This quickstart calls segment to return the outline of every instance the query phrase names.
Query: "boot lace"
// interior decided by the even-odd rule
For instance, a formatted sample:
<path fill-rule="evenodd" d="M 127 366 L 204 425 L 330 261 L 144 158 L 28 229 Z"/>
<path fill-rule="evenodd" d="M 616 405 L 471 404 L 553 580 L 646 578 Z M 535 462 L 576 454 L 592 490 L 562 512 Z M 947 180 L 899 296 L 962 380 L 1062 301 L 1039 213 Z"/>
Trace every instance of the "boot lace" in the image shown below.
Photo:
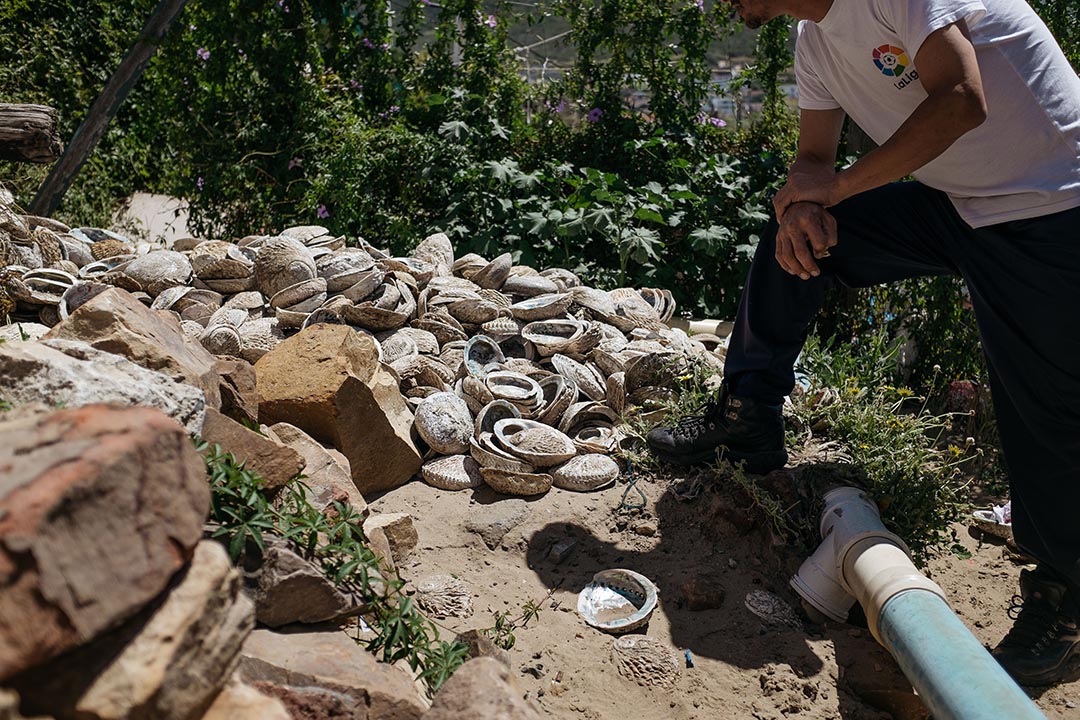
<path fill-rule="evenodd" d="M 721 410 L 721 402 L 714 399 L 695 409 L 695 414 L 684 418 L 677 423 L 672 430 L 672 435 L 681 439 L 688 439 L 697 437 L 707 431 L 715 428 L 716 419 Z"/>
<path fill-rule="evenodd" d="M 1015 623 L 1002 641 L 1000 646 L 1011 646 L 1037 653 L 1058 636 L 1061 628 L 1060 615 L 1046 602 L 1038 599 L 1026 601 L 1020 596 L 1014 595 L 1011 600 L 1008 615 Z"/>

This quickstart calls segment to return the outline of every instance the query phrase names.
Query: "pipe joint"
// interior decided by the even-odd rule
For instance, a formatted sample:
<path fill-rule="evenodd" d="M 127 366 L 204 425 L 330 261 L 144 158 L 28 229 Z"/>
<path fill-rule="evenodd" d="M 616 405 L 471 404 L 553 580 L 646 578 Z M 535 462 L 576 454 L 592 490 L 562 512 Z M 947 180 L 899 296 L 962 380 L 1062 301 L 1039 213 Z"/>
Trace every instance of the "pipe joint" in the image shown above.
<path fill-rule="evenodd" d="M 823 541 L 816 551 L 804 562 L 791 584 L 804 600 L 831 619 L 843 622 L 856 599 L 864 607 L 871 633 L 880 641 L 879 623 L 880 609 L 892 596 L 909 589 L 926 589 L 944 599 L 942 589 L 917 571 L 910 559 L 910 552 L 903 540 L 883 526 L 875 503 L 861 490 L 849 486 L 832 490 L 824 496 L 825 505 L 819 527 Z"/>

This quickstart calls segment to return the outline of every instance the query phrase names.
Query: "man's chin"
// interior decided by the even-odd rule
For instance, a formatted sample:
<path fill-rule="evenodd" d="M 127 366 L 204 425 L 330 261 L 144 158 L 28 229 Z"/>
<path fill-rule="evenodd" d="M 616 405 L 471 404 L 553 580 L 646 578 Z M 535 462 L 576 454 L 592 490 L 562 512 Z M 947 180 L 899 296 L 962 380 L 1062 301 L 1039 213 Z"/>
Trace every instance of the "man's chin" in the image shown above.
<path fill-rule="evenodd" d="M 749 16 L 745 15 L 742 6 L 736 6 L 740 18 L 745 26 L 750 29 L 757 29 L 765 23 L 764 19 L 758 16 Z"/>

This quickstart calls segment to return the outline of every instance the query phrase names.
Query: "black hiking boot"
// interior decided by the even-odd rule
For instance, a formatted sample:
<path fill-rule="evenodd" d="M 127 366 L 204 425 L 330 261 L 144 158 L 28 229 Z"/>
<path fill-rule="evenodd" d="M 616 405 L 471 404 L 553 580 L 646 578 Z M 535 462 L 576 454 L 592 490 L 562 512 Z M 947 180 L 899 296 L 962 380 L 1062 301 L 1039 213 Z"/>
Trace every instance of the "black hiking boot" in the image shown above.
<path fill-rule="evenodd" d="M 701 414 L 685 418 L 672 427 L 656 427 L 647 435 L 647 443 L 661 460 L 678 465 L 689 465 L 715 462 L 720 456 L 735 463 L 745 461 L 747 471 L 756 474 L 764 474 L 787 464 L 787 455 L 784 444 L 784 428 L 781 407 L 764 405 L 747 398 L 732 397 L 725 385 L 719 400 L 707 403 L 701 410 Z"/>
<path fill-rule="evenodd" d="M 1065 583 L 1054 579 L 1038 569 L 1034 571 L 1022 570 L 1020 577 L 1021 596 L 1014 596 L 1008 615 L 1015 620 L 1013 627 L 991 653 L 999 663 L 1019 684 L 1031 686 L 1040 686 L 1054 684 L 1066 678 L 1072 670 L 1080 669 L 1080 629 L 1078 623 L 1080 612 Z"/>

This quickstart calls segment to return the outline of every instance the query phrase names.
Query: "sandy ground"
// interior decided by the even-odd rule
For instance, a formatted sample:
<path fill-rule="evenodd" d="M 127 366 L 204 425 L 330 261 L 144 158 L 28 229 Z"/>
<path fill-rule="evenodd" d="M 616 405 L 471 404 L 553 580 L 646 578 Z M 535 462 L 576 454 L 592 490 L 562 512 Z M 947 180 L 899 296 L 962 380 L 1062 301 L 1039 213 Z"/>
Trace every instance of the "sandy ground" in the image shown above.
<path fill-rule="evenodd" d="M 543 601 L 539 618 L 517 632 L 511 660 L 523 692 L 551 717 L 592 720 L 840 718 L 844 720 L 926 717 L 925 712 L 891 659 L 864 630 L 852 625 L 800 621 L 797 627 L 767 625 L 745 608 L 744 599 L 751 590 L 768 590 L 797 606 L 786 580 L 801 561 L 803 553 L 779 544 L 733 492 L 710 484 L 694 499 L 678 499 L 669 480 L 640 480 L 647 501 L 644 510 L 617 513 L 627 486 L 623 483 L 588 495 L 555 489 L 533 500 L 503 498 L 486 488 L 449 494 L 415 481 L 373 500 L 374 511 L 411 513 L 419 534 L 419 548 L 400 568 L 403 578 L 414 582 L 432 574 L 452 574 L 467 584 L 473 595 L 473 616 L 438 621 L 449 631 L 491 627 L 493 613 L 508 610 L 517 615 L 528 601 Z M 644 687 L 620 675 L 612 658 L 613 637 L 586 625 L 576 611 L 576 595 L 597 570 L 624 567 L 648 575 L 660 588 L 660 604 L 648 626 L 639 632 L 678 651 L 682 670 L 671 687 Z M 995 644 L 1009 626 L 1005 615 L 1020 567 L 1005 557 L 1003 546 L 981 543 L 960 527 L 961 542 L 973 553 L 966 561 L 951 555 L 934 560 L 930 570 L 949 595 L 953 607 L 982 643 Z M 1032 696 L 1050 719 L 1080 718 L 1080 680 Z M 467 525 L 500 520 L 513 526 L 492 549 Z M 568 538 L 576 543 L 561 563 L 550 553 L 553 545 Z M 689 648 L 694 667 L 681 659 Z M 690 609 L 703 604 L 714 609 Z"/>

